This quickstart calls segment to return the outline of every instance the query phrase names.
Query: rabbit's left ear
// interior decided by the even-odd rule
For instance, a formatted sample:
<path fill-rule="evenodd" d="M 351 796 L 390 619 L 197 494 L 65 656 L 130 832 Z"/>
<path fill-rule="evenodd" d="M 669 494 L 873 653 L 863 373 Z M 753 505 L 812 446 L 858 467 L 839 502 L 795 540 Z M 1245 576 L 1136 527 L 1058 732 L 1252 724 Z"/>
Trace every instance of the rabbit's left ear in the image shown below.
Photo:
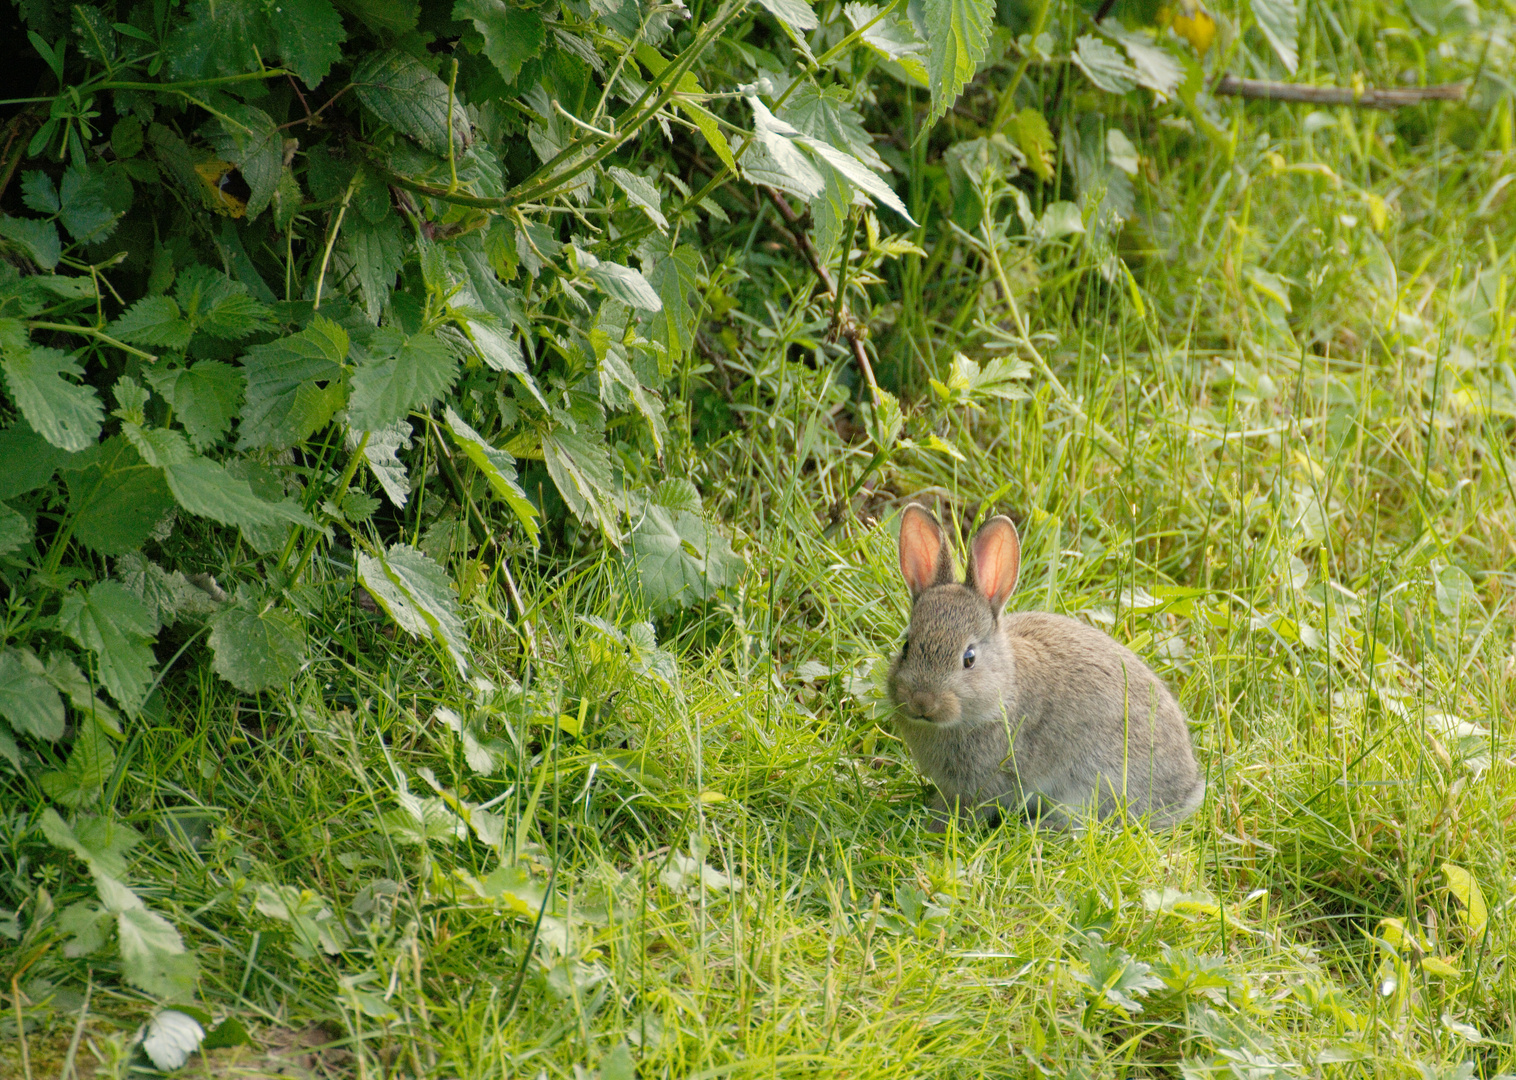
<path fill-rule="evenodd" d="M 918 504 L 912 503 L 906 507 L 901 520 L 899 540 L 899 554 L 901 570 L 913 598 L 931 587 L 955 582 L 952 560 L 944 532 L 934 516 Z"/>
<path fill-rule="evenodd" d="M 967 584 L 983 596 L 997 615 L 1015 588 L 1019 577 L 1020 553 L 1019 537 L 1011 520 L 1004 516 L 995 516 L 985 523 L 976 535 L 972 544 Z"/>

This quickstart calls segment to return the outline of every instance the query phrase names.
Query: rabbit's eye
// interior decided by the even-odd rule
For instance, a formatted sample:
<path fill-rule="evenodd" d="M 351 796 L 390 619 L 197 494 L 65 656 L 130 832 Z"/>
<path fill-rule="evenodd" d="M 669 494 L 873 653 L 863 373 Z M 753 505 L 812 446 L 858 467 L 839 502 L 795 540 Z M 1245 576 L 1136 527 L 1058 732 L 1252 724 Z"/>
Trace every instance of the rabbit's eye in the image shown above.
<path fill-rule="evenodd" d="M 966 669 L 972 668 L 975 662 L 976 654 L 974 646 L 971 644 L 965 650 L 963 654 L 963 667 Z"/>

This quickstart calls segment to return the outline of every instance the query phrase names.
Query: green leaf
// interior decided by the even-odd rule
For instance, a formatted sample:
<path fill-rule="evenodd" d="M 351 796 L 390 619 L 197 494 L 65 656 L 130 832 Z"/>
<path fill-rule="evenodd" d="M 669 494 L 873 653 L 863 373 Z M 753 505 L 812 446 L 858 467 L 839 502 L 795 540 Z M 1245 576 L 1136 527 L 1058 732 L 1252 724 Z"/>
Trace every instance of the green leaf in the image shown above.
<path fill-rule="evenodd" d="M 1296 73 L 1298 66 L 1298 27 L 1299 15 L 1295 0 L 1249 0 L 1249 7 L 1257 24 L 1285 69 L 1291 76 Z"/>
<path fill-rule="evenodd" d="M 103 581 L 92 585 L 87 591 L 75 590 L 65 596 L 59 614 L 59 628 L 79 645 L 95 653 L 101 685 L 126 709 L 135 712 L 143 702 L 156 660 L 150 645 L 156 626 L 143 604 L 117 581 Z"/>
<path fill-rule="evenodd" d="M 591 279 L 607 296 L 640 310 L 656 312 L 661 309 L 662 301 L 644 276 L 635 269 L 612 262 L 603 262 L 588 252 L 576 249 L 578 262 Z"/>
<path fill-rule="evenodd" d="M 119 555 L 139 547 L 173 509 L 174 503 L 160 470 L 147 465 L 124 436 L 114 436 L 70 460 L 62 471 L 70 494 L 68 512 L 74 520 L 73 538 L 103 555 Z"/>
<path fill-rule="evenodd" d="M 182 316 L 178 304 L 169 296 L 152 296 L 137 301 L 110 324 L 109 331 L 113 336 L 132 344 L 182 349 L 188 345 L 194 329 Z"/>
<path fill-rule="evenodd" d="M 36 170 L 24 172 L 22 179 L 22 202 L 30 209 L 40 214 L 51 216 L 57 213 L 61 207 L 57 191 L 51 178 L 46 173 Z"/>
<path fill-rule="evenodd" d="M 187 953 L 178 932 L 168 920 L 145 907 L 139 899 L 136 905 L 120 912 L 117 919 L 118 939 L 122 962 L 122 975 L 127 982 L 161 998 L 179 1000 L 191 998 L 198 978 L 198 964 L 193 954 Z"/>
<path fill-rule="evenodd" d="M 69 382 L 63 376 L 81 377 L 84 371 L 72 357 L 58 350 L 36 346 L 29 346 L 22 350 L 5 348 L 0 362 L 14 401 L 33 430 L 59 449 L 76 452 L 94 445 L 99 436 L 104 412 L 103 404 L 93 388 Z"/>
<path fill-rule="evenodd" d="M 1033 173 L 1044 182 L 1051 181 L 1053 174 L 1053 155 L 1056 149 L 1054 137 L 1043 114 L 1035 108 L 1028 107 L 1021 110 L 1014 118 L 1014 132 L 1017 144 L 1024 154 Z"/>
<path fill-rule="evenodd" d="M 164 51 L 169 73 L 174 79 L 196 79 L 237 74 L 257 70 L 261 56 L 273 56 L 277 51 L 265 13 L 267 5 L 258 0 L 189 0 L 184 9 L 188 16 L 164 40 Z"/>
<path fill-rule="evenodd" d="M 262 601 L 241 598 L 222 609 L 210 620 L 210 643 L 215 671 L 238 689 L 248 693 L 255 693 L 290 683 L 304 663 L 307 645 L 305 627 L 293 612 L 268 605 Z"/>
<path fill-rule="evenodd" d="M 35 433 L 24 421 L 19 421 L 0 433 L 0 499 L 7 499 L 34 490 L 48 482 L 57 468 L 69 459 L 68 453 L 54 446 Z"/>
<path fill-rule="evenodd" d="M 27 653 L 9 648 L 0 653 L 0 715 L 4 716 L 13 731 L 49 741 L 55 741 L 63 735 L 65 715 L 62 700 L 57 691 L 45 678 L 41 663 Z"/>
<path fill-rule="evenodd" d="M 759 0 L 763 7 L 767 10 L 793 33 L 816 29 L 820 24 L 814 12 L 806 0 Z"/>
<path fill-rule="evenodd" d="M 984 59 L 995 8 L 989 0 L 924 0 L 923 11 L 928 43 L 927 68 L 932 102 L 923 131 L 935 123 L 957 99 L 964 85 L 974 76 L 978 63 Z"/>
<path fill-rule="evenodd" d="M 268 528 L 286 523 L 315 527 L 316 522 L 293 501 L 269 502 L 257 496 L 246 479 L 231 476 L 222 464 L 203 457 L 195 457 L 163 467 L 165 478 L 178 503 L 189 513 L 242 529 Z"/>
<path fill-rule="evenodd" d="M 0 215 L 0 237 L 20 245 L 31 259 L 41 268 L 49 271 L 55 268 L 61 257 L 61 241 L 56 227 L 52 221 Z"/>
<path fill-rule="evenodd" d="M 640 208 L 660 231 L 666 232 L 668 223 L 661 209 L 661 197 L 656 187 L 646 178 L 618 166 L 613 166 L 607 170 L 608 175 L 625 194 L 632 205 Z"/>
<path fill-rule="evenodd" d="M 113 125 L 111 136 L 111 147 L 117 158 L 123 160 L 134 157 L 142 151 L 144 144 L 144 131 L 141 121 L 134 116 L 124 116 Z"/>
<path fill-rule="evenodd" d="M 546 28 L 541 14 L 510 6 L 501 0 L 457 0 L 451 16 L 456 20 L 471 20 L 474 27 L 484 38 L 484 52 L 508 84 L 515 82 L 523 64 L 541 54 L 547 39 Z"/>
<path fill-rule="evenodd" d="M 630 535 L 628 561 L 642 587 L 645 599 L 658 610 L 673 604 L 687 606 L 711 599 L 719 590 L 736 584 L 745 568 L 745 562 L 732 551 L 724 536 L 697 514 L 681 510 L 673 510 L 649 503 Z"/>
<path fill-rule="evenodd" d="M 619 544 L 617 497 L 607 449 L 602 441 L 592 441 L 585 434 L 570 432 L 566 427 L 558 427 L 541 439 L 545 465 L 556 487 L 569 507 L 582 522 L 594 525 L 614 544 Z"/>
<path fill-rule="evenodd" d="M 805 146 L 824 160 L 827 165 L 841 173 L 852 184 L 893 210 L 913 226 L 917 224 L 893 189 L 855 157 L 817 139 L 802 137 L 794 140 Z"/>
<path fill-rule="evenodd" d="M 202 360 L 187 368 L 154 368 L 144 372 L 144 376 L 153 389 L 168 402 L 177 420 L 183 424 L 192 445 L 199 451 L 217 442 L 227 431 L 243 397 L 245 377 L 241 370 L 221 361 Z"/>
<path fill-rule="evenodd" d="M 363 450 L 365 462 L 394 506 L 403 508 L 408 500 L 409 490 L 408 470 L 398 457 L 398 451 L 410 447 L 411 426 L 403 420 L 383 429 L 368 432 L 368 438 Z M 350 449 L 356 449 L 356 434 L 350 428 L 348 436 Z"/>
<path fill-rule="evenodd" d="M 376 430 L 402 419 L 412 410 L 427 407 L 446 393 L 457 379 L 459 366 L 457 358 L 446 344 L 428 332 L 402 339 L 398 333 L 380 330 L 372 347 L 376 356 L 361 361 L 353 375 L 349 414 L 351 423 L 360 430 Z"/>
<path fill-rule="evenodd" d="M 1474 939 L 1482 936 L 1488 924 L 1489 910 L 1477 880 L 1469 871 L 1452 863 L 1444 862 L 1439 866 L 1447 880 L 1449 892 L 1462 904 L 1462 921 Z"/>
<path fill-rule="evenodd" d="M 821 89 L 804 82 L 777 115 L 779 119 L 800 133 L 823 141 L 855 157 L 872 170 L 888 172 L 888 168 L 875 150 L 873 138 L 864 127 L 862 117 L 850 103 L 845 90 L 840 85 Z"/>
<path fill-rule="evenodd" d="M 376 224 L 361 220 L 342 232 L 351 253 L 364 308 L 370 322 L 377 322 L 395 286 L 395 280 L 405 262 L 407 238 L 399 220 L 391 214 Z"/>
<path fill-rule="evenodd" d="M 115 878 L 125 872 L 128 854 L 142 839 L 142 835 L 124 822 L 107 816 L 78 815 L 74 826 L 70 826 L 53 808 L 45 809 L 39 821 L 41 831 L 50 844 L 59 849 L 73 854 L 87 864 L 92 874 Z M 109 755 L 114 761 L 114 752 L 109 750 Z"/>
<path fill-rule="evenodd" d="M 465 455 L 485 477 L 494 493 L 511 508 L 527 533 L 531 543 L 535 545 L 538 537 L 537 510 L 519 486 L 511 455 L 491 445 L 476 431 L 462 420 L 450 406 L 445 409 L 444 418 L 448 432 Z"/>
<path fill-rule="evenodd" d="M 433 641 L 445 649 L 463 674 L 469 665 L 469 651 L 451 582 L 443 568 L 417 549 L 405 544 L 395 544 L 382 556 L 375 558 L 361 552 L 358 556 L 358 579 L 376 601 L 400 627 L 419 639 Z"/>
<path fill-rule="evenodd" d="M 201 1045 L 206 1033 L 199 1022 L 187 1014 L 176 1010 L 163 1010 L 150 1020 L 144 1033 L 141 1047 L 155 1068 L 164 1071 L 172 1071 L 181 1068 Z"/>
<path fill-rule="evenodd" d="M 749 95 L 746 99 L 754 114 L 756 140 L 742 162 L 743 173 L 752 183 L 778 187 L 808 200 L 821 193 L 825 186 L 824 178 L 789 138 L 798 131 L 792 125 L 777 119 L 757 97 Z"/>
<path fill-rule="evenodd" d="M 211 140 L 221 158 L 236 165 L 249 188 L 246 213 L 249 219 L 256 218 L 267 206 L 279 183 L 283 169 L 284 140 L 273 121 L 265 111 L 248 105 L 228 104 L 220 110 L 219 122 L 221 131 Z M 314 0 L 281 0 L 272 10 L 287 10 Z"/>
<path fill-rule="evenodd" d="M 664 346 L 664 356 L 660 358 L 660 371 L 666 377 L 685 354 L 693 347 L 698 308 L 702 299 L 699 280 L 702 268 L 699 250 L 690 245 L 680 245 L 672 251 L 655 258 L 647 279 L 662 301 L 661 309 L 648 316 L 651 322 L 650 339 Z"/>
<path fill-rule="evenodd" d="M 116 759 L 114 747 L 99 723 L 88 722 L 81 725 L 62 769 L 43 773 L 38 779 L 43 791 L 57 802 L 67 806 L 76 807 L 94 802 L 114 770 Z M 92 856 L 92 866 L 100 862 Z"/>
<path fill-rule="evenodd" d="M 1179 61 L 1151 37 L 1138 31 L 1129 30 L 1116 19 L 1107 19 L 1100 24 L 1102 30 L 1122 44 L 1135 67 L 1136 83 L 1151 89 L 1162 98 L 1172 95 L 1185 75 Z"/>
<path fill-rule="evenodd" d="M 248 384 L 237 449 L 264 447 L 281 450 L 300 442 L 329 421 L 344 402 L 346 394 L 343 363 L 348 353 L 348 334 L 337 324 L 318 315 L 305 331 L 250 349 L 243 361 Z"/>
<path fill-rule="evenodd" d="M 175 296 L 194 329 L 224 341 L 236 341 L 273 328 L 275 324 L 270 307 L 249 295 L 248 285 L 199 264 L 193 264 L 179 273 L 175 288 Z"/>
<path fill-rule="evenodd" d="M 326 77 L 332 66 L 342 58 L 340 45 L 347 39 L 340 16 L 329 0 L 280 0 L 266 6 L 267 16 L 278 44 L 278 52 L 287 67 L 293 70 L 308 87 L 314 88 Z"/>
<path fill-rule="evenodd" d="M 903 8 L 876 21 L 881 9 L 878 5 L 864 3 L 846 3 L 844 10 L 847 18 L 855 30 L 866 27 L 861 36 L 864 43 L 885 59 L 899 64 L 911 78 L 923 86 L 928 85 L 928 73 L 923 57 L 928 45 L 918 37 L 908 18 L 901 17 Z"/>
<path fill-rule="evenodd" d="M 86 243 L 103 240 L 114 231 L 119 218 L 127 207 L 116 207 L 120 194 L 110 175 L 101 171 L 74 166 L 66 170 L 60 183 L 59 194 L 61 205 L 59 221 L 75 240 Z M 131 190 L 127 181 L 125 199 L 129 207 Z"/>
<path fill-rule="evenodd" d="M 1097 87 L 1110 93 L 1123 94 L 1133 90 L 1138 80 L 1138 73 L 1127 64 L 1120 52 L 1093 35 L 1082 35 L 1077 41 L 1073 61 Z"/>
<path fill-rule="evenodd" d="M 391 50 L 372 55 L 359 63 L 353 74 L 353 85 L 360 102 L 379 119 L 438 155 L 446 155 L 449 147 L 448 120 L 448 86 L 416 58 Z M 464 108 L 454 102 L 452 141 L 457 151 L 465 150 L 471 138 Z"/>
<path fill-rule="evenodd" d="M 8 554 L 20 548 L 30 541 L 34 532 L 34 524 L 32 519 L 7 505 L 0 503 L 0 555 Z"/>

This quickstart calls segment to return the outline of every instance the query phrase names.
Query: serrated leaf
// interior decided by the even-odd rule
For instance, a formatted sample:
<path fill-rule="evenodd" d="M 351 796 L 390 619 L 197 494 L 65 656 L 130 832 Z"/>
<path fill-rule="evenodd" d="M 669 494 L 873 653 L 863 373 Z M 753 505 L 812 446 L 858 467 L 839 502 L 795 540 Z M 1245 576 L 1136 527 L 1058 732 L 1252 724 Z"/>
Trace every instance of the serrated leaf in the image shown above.
<path fill-rule="evenodd" d="M 556 487 L 569 507 L 582 522 L 594 525 L 614 544 L 619 544 L 620 535 L 616 525 L 618 514 L 615 504 L 615 488 L 608 451 L 603 442 L 592 442 L 584 435 L 560 427 L 541 437 L 545 465 Z"/>
<path fill-rule="evenodd" d="M 661 198 L 657 189 L 648 179 L 618 166 L 613 166 L 607 170 L 608 175 L 625 194 L 632 205 L 640 208 L 660 231 L 666 232 L 668 223 L 661 209 Z"/>
<path fill-rule="evenodd" d="M 59 449 L 75 453 L 94 445 L 99 436 L 104 413 L 103 403 L 93 388 L 68 381 L 64 376 L 82 377 L 83 370 L 74 358 L 58 350 L 32 345 L 20 350 L 5 348 L 0 363 L 14 402 L 33 430 Z"/>
<path fill-rule="evenodd" d="M 284 65 L 293 70 L 308 87 L 314 88 L 325 78 L 333 64 L 341 59 L 341 44 L 347 39 L 340 16 L 329 0 L 280 0 L 265 7 Z"/>
<path fill-rule="evenodd" d="M 850 2 L 845 5 L 844 13 L 855 30 L 865 27 L 861 40 L 885 59 L 899 62 L 919 78 L 924 85 L 927 81 L 927 70 L 921 58 L 928 45 L 917 36 L 914 28 L 907 19 L 900 17 L 899 10 L 879 19 L 881 8 L 876 4 Z"/>
<path fill-rule="evenodd" d="M 330 420 L 345 401 L 346 389 L 342 364 L 348 353 L 348 334 L 337 324 L 318 315 L 306 330 L 249 350 L 243 362 L 248 384 L 237 448 L 242 449 L 261 447 L 284 449 L 304 439 Z"/>
<path fill-rule="evenodd" d="M 656 608 L 665 608 L 671 604 L 686 606 L 711 599 L 718 591 L 736 584 L 745 568 L 745 562 L 732 551 L 724 536 L 699 515 L 649 504 L 630 534 L 628 560 L 648 602 Z"/>
<path fill-rule="evenodd" d="M 924 130 L 931 127 L 957 99 L 963 87 L 974 76 L 977 66 L 985 57 L 995 6 L 987 0 L 924 0 L 923 13 L 927 36 L 927 72 L 932 101 Z"/>
<path fill-rule="evenodd" d="M 5 649 L 0 655 L 0 711 L 14 732 L 53 742 L 63 736 L 65 716 L 62 700 L 57 691 L 44 677 L 40 664 L 33 656 L 29 665 L 24 654 L 14 649 Z"/>
<path fill-rule="evenodd" d="M 808 83 L 802 83 L 778 114 L 779 118 L 800 133 L 818 139 L 851 155 L 873 170 L 886 173 L 889 169 L 874 148 L 873 138 L 864 127 L 862 117 L 850 103 L 844 90 L 836 86 L 820 89 Z"/>
<path fill-rule="evenodd" d="M 34 490 L 48 482 L 57 468 L 69 459 L 68 453 L 54 446 L 35 433 L 24 421 L 20 421 L 0 432 L 0 501 Z"/>
<path fill-rule="evenodd" d="M 189 343 L 193 329 L 188 321 L 183 318 L 176 302 L 168 296 L 154 296 L 138 300 L 110 325 L 109 332 L 115 337 L 132 344 L 182 349 Z"/>
<path fill-rule="evenodd" d="M 196 79 L 237 74 L 257 69 L 262 55 L 273 55 L 277 50 L 265 15 L 266 5 L 256 0 L 191 0 L 185 7 L 186 15 L 164 41 L 164 52 L 169 72 L 175 79 Z"/>
<path fill-rule="evenodd" d="M 824 178 L 791 140 L 791 136 L 801 134 L 792 125 L 777 119 L 757 97 L 749 95 L 746 99 L 754 114 L 756 142 L 742 161 L 743 173 L 749 181 L 759 185 L 775 186 L 809 200 L 822 192 L 825 186 Z M 762 153 L 755 155 L 754 149 L 761 149 Z"/>
<path fill-rule="evenodd" d="M 54 801 L 70 807 L 78 807 L 95 801 L 115 768 L 116 754 L 110 739 L 98 722 L 89 721 L 81 724 L 62 770 L 47 771 L 37 778 L 42 790 Z M 79 835 L 80 849 L 95 870 L 124 867 L 124 859 L 113 856 L 109 849 L 102 851 L 103 843 L 85 843 L 85 836 Z"/>
<path fill-rule="evenodd" d="M 814 138 L 803 137 L 794 141 L 805 146 L 844 176 L 851 183 L 893 210 L 913 226 L 917 224 L 893 189 L 855 157 Z"/>
<path fill-rule="evenodd" d="M 360 102 L 377 117 L 435 154 L 447 155 L 449 146 L 448 119 L 449 88 L 429 69 L 415 58 L 394 49 L 373 55 L 360 62 L 353 72 L 353 84 Z M 470 134 L 465 112 L 455 101 L 453 112 L 452 144 L 459 153 L 467 148 Z"/>
<path fill-rule="evenodd" d="M 459 417 L 450 406 L 445 409 L 444 416 L 447 429 L 457 445 L 485 478 L 496 495 L 510 507 L 527 533 L 531 543 L 535 545 L 538 537 L 537 510 L 519 486 L 511 455 L 489 444 L 482 436 Z"/>
<path fill-rule="evenodd" d="M 75 590 L 65 596 L 58 615 L 60 629 L 79 645 L 95 653 L 100 682 L 119 704 L 133 713 L 141 706 L 156 662 L 150 643 L 157 628 L 143 604 L 117 581 L 101 581 L 84 590 Z"/>
<path fill-rule="evenodd" d="M 1017 144 L 1022 151 L 1033 173 L 1044 182 L 1051 181 L 1053 174 L 1053 155 L 1056 149 L 1054 137 L 1043 114 L 1035 108 L 1028 107 L 1021 110 L 1014 119 L 1014 128 Z"/>
<path fill-rule="evenodd" d="M 1295 0 L 1249 0 L 1249 7 L 1260 30 L 1264 35 L 1288 74 L 1294 75 L 1298 67 L 1298 11 Z"/>
<path fill-rule="evenodd" d="M 377 223 L 358 221 L 352 228 L 344 230 L 343 236 L 351 251 L 364 308 L 370 322 L 377 321 L 394 288 L 396 278 L 405 263 L 407 238 L 399 220 L 392 215 Z"/>
<path fill-rule="evenodd" d="M 113 184 L 107 175 L 99 171 L 72 165 L 63 175 L 59 188 L 60 209 L 59 221 L 75 240 L 86 243 L 100 241 L 112 233 L 122 212 L 113 205 Z"/>
<path fill-rule="evenodd" d="M 407 468 L 397 457 L 399 449 L 409 449 L 411 430 L 409 423 L 403 420 L 383 429 L 369 432 L 364 448 L 364 459 L 386 495 L 396 507 L 404 507 L 408 499 L 409 487 Z M 355 436 L 350 430 L 349 439 L 353 440 Z M 351 442 L 350 449 L 356 446 L 356 442 Z"/>
<path fill-rule="evenodd" d="M 218 441 L 229 428 L 243 397 L 245 377 L 242 371 L 221 361 L 203 360 L 187 368 L 154 368 L 143 373 L 152 388 L 169 403 L 175 418 L 183 425 L 193 446 L 200 451 Z"/>
<path fill-rule="evenodd" d="M 35 532 L 33 519 L 0 502 L 0 555 L 8 554 L 20 548 L 30 541 Z"/>
<path fill-rule="evenodd" d="M 1151 88 L 1161 98 L 1166 98 L 1173 93 L 1183 79 L 1183 70 L 1176 58 L 1152 38 L 1139 31 L 1129 30 L 1116 19 L 1106 19 L 1101 24 L 1100 29 L 1123 46 L 1134 66 L 1137 84 Z"/>
<path fill-rule="evenodd" d="M 381 338 L 376 340 L 376 356 L 361 361 L 352 377 L 352 392 L 349 404 L 350 423 L 362 430 L 376 430 L 401 420 L 412 410 L 426 407 L 446 393 L 457 379 L 459 367 L 457 358 L 446 344 L 430 333 L 417 334 L 405 339 L 381 331 Z"/>
<path fill-rule="evenodd" d="M 524 63 L 540 55 L 547 41 L 546 27 L 540 13 L 511 6 L 500 0 L 457 0 L 451 16 L 456 20 L 470 20 L 475 28 L 484 38 L 484 52 L 508 84 L 514 83 Z"/>
<path fill-rule="evenodd" d="M 395 544 L 381 557 L 375 558 L 361 552 L 358 556 L 358 579 L 398 625 L 417 638 L 434 641 L 449 653 L 461 673 L 466 673 L 469 662 L 469 651 L 451 582 L 443 568 L 418 549 L 404 544 Z"/>
<path fill-rule="evenodd" d="M 173 509 L 174 501 L 160 470 L 147 465 L 133 446 L 122 436 L 114 436 L 69 460 L 62 471 L 69 491 L 68 512 L 73 519 L 74 538 L 102 555 L 119 555 L 139 547 Z"/>
<path fill-rule="evenodd" d="M 223 273 L 195 263 L 179 273 L 175 286 L 175 296 L 189 321 L 196 330 L 225 341 L 239 341 L 251 335 L 271 329 L 275 324 L 270 307 L 249 295 L 248 286 Z"/>
<path fill-rule="evenodd" d="M 61 241 L 56 227 L 52 221 L 0 215 L 0 237 L 20 245 L 31 259 L 41 268 L 49 271 L 55 268 L 61 257 Z"/>
<path fill-rule="evenodd" d="M 149 1022 L 142 1041 L 142 1049 L 157 1068 L 166 1071 L 180 1069 L 200 1046 L 206 1034 L 199 1022 L 185 1013 L 174 1010 L 163 1010 Z"/>
<path fill-rule="evenodd" d="M 239 690 L 256 693 L 289 683 L 303 666 L 306 649 L 306 632 L 295 613 L 252 600 L 240 599 L 220 610 L 210 621 L 214 670 Z"/>
<path fill-rule="evenodd" d="M 1488 924 L 1489 914 L 1487 905 L 1477 880 L 1469 871 L 1451 863 L 1443 862 L 1440 868 L 1447 880 L 1449 892 L 1462 904 L 1461 920 L 1475 939 L 1483 934 Z"/>
<path fill-rule="evenodd" d="M 56 214 L 61 208 L 58 194 L 51 177 L 39 170 L 29 170 L 22 175 L 22 203 L 39 214 L 50 215 Z"/>
<path fill-rule="evenodd" d="M 759 0 L 760 4 L 793 33 L 816 29 L 820 25 L 817 17 L 806 0 Z"/>
<path fill-rule="evenodd" d="M 661 309 L 647 316 L 650 322 L 649 338 L 664 347 L 664 353 L 660 360 L 660 371 L 666 376 L 693 346 L 698 312 L 691 305 L 692 299 L 698 305 L 701 300 L 699 280 L 702 269 L 699 251 L 691 245 L 681 245 L 666 254 L 661 253 L 654 260 L 648 276 L 648 283 L 658 294 L 662 302 Z"/>
<path fill-rule="evenodd" d="M 220 157 L 236 165 L 248 186 L 247 217 L 254 218 L 267 206 L 278 185 L 283 169 L 284 138 L 266 112 L 252 106 L 234 103 L 223 106 L 218 117 L 221 131 L 212 141 Z M 281 0 L 280 4 L 270 7 L 273 12 L 321 2 L 325 0 Z"/>
<path fill-rule="evenodd" d="M 1083 35 L 1077 40 L 1073 61 L 1097 87 L 1111 93 L 1124 94 L 1134 89 L 1138 79 L 1138 73 L 1127 64 L 1121 53 L 1105 42 L 1091 35 Z"/>
<path fill-rule="evenodd" d="M 270 502 L 257 497 L 247 480 L 231 475 L 222 464 L 201 456 L 164 466 L 165 479 L 178 504 L 191 514 L 213 520 L 222 524 L 250 530 L 273 527 L 286 523 L 315 528 L 316 522 L 293 501 Z"/>
<path fill-rule="evenodd" d="M 654 312 L 661 310 L 662 301 L 640 271 L 617 263 L 601 261 L 586 252 L 580 251 L 578 255 L 579 262 L 591 279 L 607 296 L 640 310 Z"/>
<path fill-rule="evenodd" d="M 191 996 L 198 977 L 198 964 L 193 955 L 186 952 L 179 933 L 168 920 L 147 908 L 138 900 L 137 905 L 121 911 L 116 918 L 123 976 L 127 982 L 162 998 L 183 999 Z"/>

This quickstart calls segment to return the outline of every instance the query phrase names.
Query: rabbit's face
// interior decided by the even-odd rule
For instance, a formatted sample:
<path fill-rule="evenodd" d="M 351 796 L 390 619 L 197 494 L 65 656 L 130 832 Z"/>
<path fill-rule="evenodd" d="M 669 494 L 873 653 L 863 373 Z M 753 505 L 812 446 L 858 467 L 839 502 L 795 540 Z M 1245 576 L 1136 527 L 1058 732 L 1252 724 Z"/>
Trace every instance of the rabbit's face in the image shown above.
<path fill-rule="evenodd" d="M 962 584 L 937 586 L 921 594 L 915 602 L 906 639 L 892 667 L 890 688 L 901 717 L 907 721 L 941 726 L 998 717 L 1009 658 L 990 607 L 978 593 Z"/>

